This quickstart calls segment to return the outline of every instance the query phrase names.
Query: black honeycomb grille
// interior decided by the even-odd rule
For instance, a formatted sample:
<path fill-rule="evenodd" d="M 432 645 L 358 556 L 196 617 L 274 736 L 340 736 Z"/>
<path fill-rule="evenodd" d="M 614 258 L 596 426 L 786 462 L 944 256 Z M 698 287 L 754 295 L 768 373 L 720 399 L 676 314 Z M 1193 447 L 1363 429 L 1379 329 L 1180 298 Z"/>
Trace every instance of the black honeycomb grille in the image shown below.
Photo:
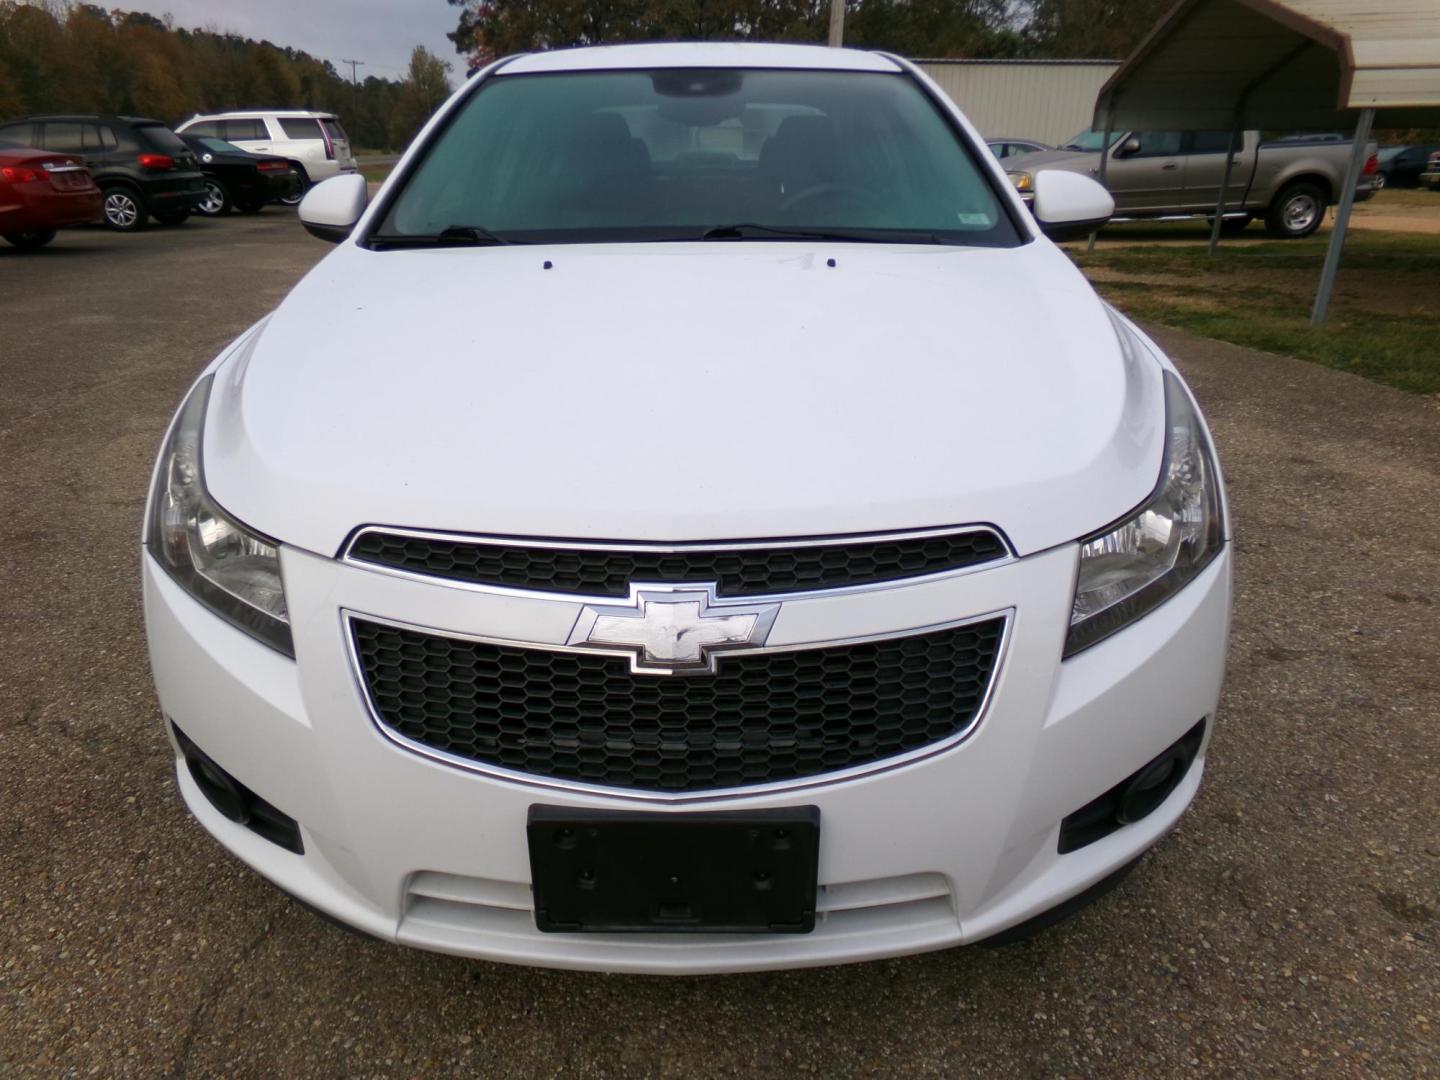
<path fill-rule="evenodd" d="M 599 549 L 515 546 L 460 539 L 427 538 L 372 531 L 360 534 L 349 551 L 351 558 L 416 573 L 469 582 L 560 593 L 621 598 L 628 597 L 630 583 L 717 583 L 717 594 L 735 597 L 773 594 L 883 582 L 968 567 L 1006 556 L 1004 541 L 987 528 L 958 533 L 871 541 L 845 540 L 834 545 L 781 546 L 745 549 L 650 552 L 623 548 Z"/>
<path fill-rule="evenodd" d="M 411 740 L 453 755 L 530 774 L 622 788 L 690 792 L 791 780 L 871 763 L 945 739 L 966 729 L 980 708 L 996 664 L 1004 618 L 887 641 L 783 653 L 723 657 L 713 676 L 634 675 L 623 658 L 526 649 L 460 640 L 353 619 L 352 624 L 362 676 L 381 723 Z"/>

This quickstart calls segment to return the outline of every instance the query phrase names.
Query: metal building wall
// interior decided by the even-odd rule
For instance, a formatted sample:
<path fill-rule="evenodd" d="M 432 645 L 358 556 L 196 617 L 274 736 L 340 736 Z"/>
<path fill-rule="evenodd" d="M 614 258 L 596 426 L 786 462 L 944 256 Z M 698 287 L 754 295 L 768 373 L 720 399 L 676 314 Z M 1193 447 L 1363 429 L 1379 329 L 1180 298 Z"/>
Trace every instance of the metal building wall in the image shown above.
<path fill-rule="evenodd" d="M 923 60 L 915 62 L 951 96 L 985 137 L 1002 136 L 1027 137 L 1054 144 L 1090 126 L 1098 92 L 1119 63 L 1108 61 L 1035 61 Z"/>

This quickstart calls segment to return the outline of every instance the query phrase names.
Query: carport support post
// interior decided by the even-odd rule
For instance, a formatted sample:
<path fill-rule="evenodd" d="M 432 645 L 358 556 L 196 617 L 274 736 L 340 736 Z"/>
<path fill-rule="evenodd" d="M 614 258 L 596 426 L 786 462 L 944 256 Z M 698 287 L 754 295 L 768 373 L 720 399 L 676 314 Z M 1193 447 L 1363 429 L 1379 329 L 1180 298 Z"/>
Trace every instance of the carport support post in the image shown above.
<path fill-rule="evenodd" d="M 1105 127 L 1102 138 L 1101 156 L 1098 176 L 1098 180 L 1102 187 L 1106 186 L 1107 169 L 1113 125 L 1113 106 L 1107 114 Z M 1094 253 L 1099 226 L 1089 234 L 1087 254 Z"/>
<path fill-rule="evenodd" d="M 1213 223 L 1208 254 L 1213 255 L 1217 249 L 1222 227 L 1223 216 L 1237 145 L 1239 140 L 1241 119 L 1238 112 L 1227 143 L 1225 166 Z"/>
<path fill-rule="evenodd" d="M 1362 109 L 1356 125 L 1350 160 L 1339 205 L 1337 211 L 1311 316 L 1311 326 L 1319 326 L 1325 321 L 1347 233 L 1357 185 L 1367 157 L 1366 151 L 1374 117 L 1374 108 Z"/>

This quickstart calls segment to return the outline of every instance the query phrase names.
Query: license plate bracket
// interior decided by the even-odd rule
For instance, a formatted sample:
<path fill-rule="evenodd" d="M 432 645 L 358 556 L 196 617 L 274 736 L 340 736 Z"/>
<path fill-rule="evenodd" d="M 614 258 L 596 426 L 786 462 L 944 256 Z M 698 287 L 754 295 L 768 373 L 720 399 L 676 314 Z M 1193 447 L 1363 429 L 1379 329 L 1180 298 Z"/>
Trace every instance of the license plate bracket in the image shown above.
<path fill-rule="evenodd" d="M 820 813 L 815 805 L 761 810 L 679 813 L 585 810 L 536 804 L 530 807 L 527 827 L 537 928 L 543 932 L 746 933 L 809 933 L 815 926 Z"/>

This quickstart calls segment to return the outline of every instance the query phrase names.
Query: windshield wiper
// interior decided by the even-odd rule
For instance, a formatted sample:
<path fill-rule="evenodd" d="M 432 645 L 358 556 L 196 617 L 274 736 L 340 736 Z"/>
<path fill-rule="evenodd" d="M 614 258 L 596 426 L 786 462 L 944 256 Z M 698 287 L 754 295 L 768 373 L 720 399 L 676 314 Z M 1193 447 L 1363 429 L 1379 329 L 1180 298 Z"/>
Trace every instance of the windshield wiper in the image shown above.
<path fill-rule="evenodd" d="M 700 240 L 735 240 L 779 238 L 871 243 L 920 243 L 939 244 L 945 242 L 935 234 L 895 229 L 856 229 L 834 228 L 814 229 L 777 227 L 754 223 L 735 223 L 707 228 L 700 236 Z"/>
<path fill-rule="evenodd" d="M 432 234 L 373 234 L 369 239 L 370 244 L 393 248 L 408 247 L 442 247 L 511 245 L 524 242 L 497 235 L 482 226 L 472 225 L 452 225 Z"/>

